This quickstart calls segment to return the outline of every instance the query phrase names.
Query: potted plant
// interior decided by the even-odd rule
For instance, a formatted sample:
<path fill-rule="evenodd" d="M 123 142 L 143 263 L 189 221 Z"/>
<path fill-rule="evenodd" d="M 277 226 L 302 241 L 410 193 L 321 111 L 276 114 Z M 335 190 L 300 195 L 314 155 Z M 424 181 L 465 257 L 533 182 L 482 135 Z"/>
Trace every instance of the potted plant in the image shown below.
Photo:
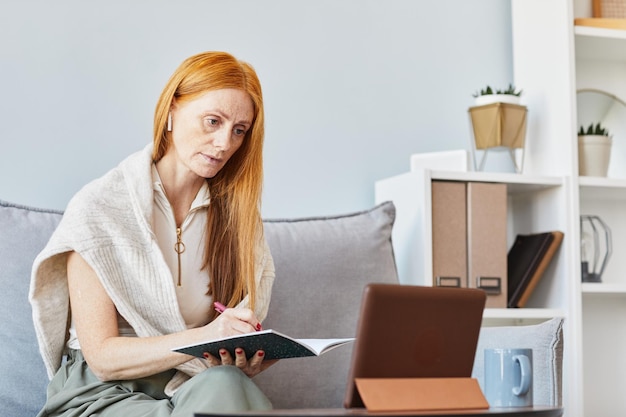
<path fill-rule="evenodd" d="M 472 150 L 475 168 L 483 171 L 488 150 L 498 148 L 507 150 L 511 157 L 515 171 L 519 173 L 522 171 L 526 130 L 526 122 L 527 108 L 519 103 L 522 90 L 518 90 L 510 83 L 507 89 L 501 90 L 495 90 L 488 86 L 473 95 L 475 99 L 475 106 L 469 108 L 473 137 L 473 145 Z M 476 159 L 476 151 L 482 151 L 482 157 L 479 164 Z"/>
<path fill-rule="evenodd" d="M 483 89 L 473 94 L 477 106 L 489 104 L 498 102 L 514 104 L 520 104 L 520 98 L 523 90 L 517 90 L 514 85 L 510 83 L 506 89 L 502 90 L 494 90 L 488 85 Z"/>
<path fill-rule="evenodd" d="M 606 177 L 608 172 L 612 142 L 612 137 L 607 128 L 603 126 L 599 122 L 590 124 L 586 129 L 582 125 L 578 131 L 579 175 L 586 176 L 593 176 Z"/>

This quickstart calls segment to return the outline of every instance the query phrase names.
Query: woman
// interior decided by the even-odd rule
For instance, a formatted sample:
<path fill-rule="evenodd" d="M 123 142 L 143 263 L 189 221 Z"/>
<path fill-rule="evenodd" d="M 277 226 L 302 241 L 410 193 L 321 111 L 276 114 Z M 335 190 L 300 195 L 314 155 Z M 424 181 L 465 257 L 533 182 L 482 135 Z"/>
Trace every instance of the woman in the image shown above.
<path fill-rule="evenodd" d="M 268 400 L 250 379 L 272 363 L 263 361 L 263 351 L 255 352 L 249 361 L 241 348 L 233 356 L 224 350 L 218 359 L 206 353 L 204 360 L 173 352 L 172 348 L 197 342 L 259 330 L 267 312 L 274 275 L 273 261 L 263 235 L 260 211 L 264 118 L 261 85 L 252 67 L 223 52 L 206 52 L 187 58 L 173 74 L 160 96 L 155 113 L 153 144 L 123 161 L 118 167 L 84 187 L 70 202 L 61 223 L 34 264 L 30 295 L 40 349 L 50 377 L 48 400 L 39 416 L 162 416 L 188 416 L 201 411 L 231 411 L 272 408 Z M 231 308 L 218 315 L 212 303 L 220 302 Z M 70 357 L 67 363 L 61 364 L 64 352 Z"/>

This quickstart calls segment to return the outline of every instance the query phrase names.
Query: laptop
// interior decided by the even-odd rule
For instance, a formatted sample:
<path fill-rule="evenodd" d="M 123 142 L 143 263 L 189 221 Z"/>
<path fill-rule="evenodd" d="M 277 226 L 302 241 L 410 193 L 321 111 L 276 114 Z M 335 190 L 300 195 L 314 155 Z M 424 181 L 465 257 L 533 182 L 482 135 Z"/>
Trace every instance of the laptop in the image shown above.
<path fill-rule="evenodd" d="M 365 407 L 355 385 L 354 378 L 407 378 L 430 377 L 471 377 L 474 360 L 487 294 L 481 289 L 418 286 L 394 284 L 367 284 L 363 293 L 344 401 L 344 408 L 358 408 Z"/>

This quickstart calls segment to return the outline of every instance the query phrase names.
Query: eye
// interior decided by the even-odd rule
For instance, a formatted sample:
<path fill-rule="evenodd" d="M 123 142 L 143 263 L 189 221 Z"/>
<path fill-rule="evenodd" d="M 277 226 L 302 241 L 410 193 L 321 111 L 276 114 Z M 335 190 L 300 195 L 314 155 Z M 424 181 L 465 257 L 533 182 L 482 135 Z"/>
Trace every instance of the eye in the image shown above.
<path fill-rule="evenodd" d="M 217 118 L 211 117 L 207 117 L 203 120 L 205 120 L 205 123 L 207 126 L 214 127 L 219 125 L 219 121 Z"/>
<path fill-rule="evenodd" d="M 246 133 L 246 129 L 242 127 L 235 127 L 233 131 L 234 131 L 235 135 L 240 136 L 244 136 Z"/>

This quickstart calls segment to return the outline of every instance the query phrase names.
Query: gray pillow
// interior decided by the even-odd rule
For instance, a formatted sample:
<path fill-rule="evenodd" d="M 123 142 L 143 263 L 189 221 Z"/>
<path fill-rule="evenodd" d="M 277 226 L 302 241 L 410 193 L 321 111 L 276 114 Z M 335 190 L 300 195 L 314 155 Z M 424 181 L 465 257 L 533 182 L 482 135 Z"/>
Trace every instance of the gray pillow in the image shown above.
<path fill-rule="evenodd" d="M 61 218 L 61 213 L 57 211 L 43 210 L 16 205 L 0 200 L 0 289 L 0 315 L 2 322 L 0 329 L 0 376 L 0 409 L 3 415 L 15 417 L 31 417 L 36 415 L 45 402 L 46 390 L 48 379 L 38 348 L 32 320 L 32 314 L 28 298 L 28 294 L 32 263 L 37 254 L 42 250 Z"/>
<path fill-rule="evenodd" d="M 554 406 L 562 406 L 562 371 L 563 349 L 563 318 L 554 318 L 540 324 L 520 326 L 482 327 L 479 339 L 472 376 L 478 379 L 479 383 L 483 389 L 484 363 L 484 349 L 491 348 L 531 348 L 533 352 L 533 405 Z"/>
<path fill-rule="evenodd" d="M 298 338 L 337 338 L 354 336 L 363 288 L 368 282 L 398 283 L 397 274 L 391 240 L 391 235 L 395 214 L 395 206 L 389 201 L 366 211 L 331 217 L 321 217 L 287 220 L 268 220 L 264 221 L 265 233 L 275 262 L 276 276 L 268 317 L 262 325 Z M 301 408 L 342 407 L 351 355 L 352 344 L 331 351 L 319 357 L 283 360 L 254 378 L 273 403 L 275 408 Z"/>

